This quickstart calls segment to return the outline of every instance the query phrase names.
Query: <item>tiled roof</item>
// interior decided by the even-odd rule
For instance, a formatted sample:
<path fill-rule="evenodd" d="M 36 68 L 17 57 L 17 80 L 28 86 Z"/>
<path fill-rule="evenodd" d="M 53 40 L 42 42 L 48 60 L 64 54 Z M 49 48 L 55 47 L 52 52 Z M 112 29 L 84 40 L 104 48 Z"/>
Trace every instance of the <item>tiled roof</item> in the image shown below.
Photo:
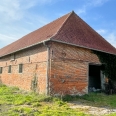
<path fill-rule="evenodd" d="M 59 18 L 56 20 L 36 30 L 26 35 L 20 39 L 12 43 L 7 46 L 3 47 L 5 48 L 0 49 L 0 57 L 20 50 L 36 44 L 43 41 L 48 39 L 52 37 L 56 32 L 57 34 L 57 32 L 61 27 L 65 21 L 70 15 L 72 13 L 69 13 L 65 15 L 60 18 Z"/>
<path fill-rule="evenodd" d="M 32 32 L 18 40 L 1 49 L 0 50 L 0 57 L 6 55 L 20 50 L 34 45 L 48 39 L 51 40 L 61 42 L 78 46 L 86 48 L 100 51 L 116 55 L 116 49 L 102 37 L 87 24 L 79 17 L 73 12 L 71 12 L 52 22 L 42 27 L 37 30 Z"/>
<path fill-rule="evenodd" d="M 57 41 L 60 41 L 72 44 L 72 45 L 76 45 L 82 47 L 91 49 L 104 52 L 112 54 L 115 54 L 116 56 L 116 48 L 114 47 L 101 36 L 85 22 L 78 16 L 73 12 L 71 14 L 66 21 L 62 27 L 59 31 L 53 38 L 54 39 Z"/>

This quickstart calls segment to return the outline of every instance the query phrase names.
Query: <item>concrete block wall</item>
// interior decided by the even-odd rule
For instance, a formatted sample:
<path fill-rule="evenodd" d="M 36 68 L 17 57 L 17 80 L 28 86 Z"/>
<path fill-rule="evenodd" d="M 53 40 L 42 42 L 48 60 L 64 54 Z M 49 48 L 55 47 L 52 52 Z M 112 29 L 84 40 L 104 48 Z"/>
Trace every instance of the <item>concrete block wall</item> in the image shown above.
<path fill-rule="evenodd" d="M 16 86 L 22 89 L 27 90 L 31 90 L 33 85 L 33 82 L 36 76 L 36 85 L 34 90 L 39 93 L 42 94 L 46 93 L 46 84 L 47 60 L 47 49 L 46 47 L 42 45 L 38 45 L 31 48 L 29 48 L 25 50 L 15 53 L 15 59 L 11 61 L 11 55 L 6 56 L 0 59 L 0 67 L 3 67 L 3 71 L 1 75 L 0 73 L 0 78 L 1 82 L 9 86 Z M 21 73 L 19 73 L 19 64 L 23 64 L 23 72 Z M 10 64 L 11 66 L 11 73 L 8 73 L 8 68 Z"/>

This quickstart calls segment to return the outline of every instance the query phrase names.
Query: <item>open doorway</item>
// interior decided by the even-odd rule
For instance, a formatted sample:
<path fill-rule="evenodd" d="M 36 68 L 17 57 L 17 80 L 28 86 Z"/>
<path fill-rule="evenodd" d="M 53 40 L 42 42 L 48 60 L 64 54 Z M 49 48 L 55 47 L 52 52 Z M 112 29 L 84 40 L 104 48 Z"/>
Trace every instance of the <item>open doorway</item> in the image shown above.
<path fill-rule="evenodd" d="M 101 65 L 97 65 L 89 64 L 89 77 L 88 82 L 89 80 L 88 84 L 88 88 L 89 92 L 96 91 L 100 91 L 102 86 L 101 83 L 102 83 L 101 72 Z"/>

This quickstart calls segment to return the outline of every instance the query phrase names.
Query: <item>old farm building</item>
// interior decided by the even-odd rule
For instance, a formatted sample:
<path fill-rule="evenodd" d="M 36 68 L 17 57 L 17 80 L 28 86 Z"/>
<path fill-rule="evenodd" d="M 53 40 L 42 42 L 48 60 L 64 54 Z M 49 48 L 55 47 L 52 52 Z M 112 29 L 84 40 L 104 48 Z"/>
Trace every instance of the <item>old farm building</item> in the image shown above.
<path fill-rule="evenodd" d="M 81 95 L 82 94 L 88 93 L 88 87 L 94 87 L 97 89 L 101 89 L 103 86 L 103 80 L 104 76 L 101 72 L 101 63 L 96 55 L 91 50 L 99 51 L 110 54 L 116 54 L 116 49 L 103 38 L 96 32 L 78 16 L 73 12 L 71 12 L 52 22 L 32 32 L 18 40 L 5 47 L 0 50 L 0 82 L 9 86 L 16 86 L 22 89 L 27 90 L 33 90 L 41 94 L 59 95 L 62 94 L 62 95 L 69 94 L 73 95 L 77 94 Z"/>

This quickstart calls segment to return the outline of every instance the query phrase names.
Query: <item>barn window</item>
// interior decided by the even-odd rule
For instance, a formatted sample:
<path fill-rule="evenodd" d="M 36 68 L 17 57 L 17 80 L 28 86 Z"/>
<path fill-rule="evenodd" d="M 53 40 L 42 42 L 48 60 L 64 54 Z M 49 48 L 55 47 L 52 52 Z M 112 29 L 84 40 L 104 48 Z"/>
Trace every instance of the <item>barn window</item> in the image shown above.
<path fill-rule="evenodd" d="M 0 67 L 0 74 L 2 74 L 3 68 L 4 67 Z"/>
<path fill-rule="evenodd" d="M 11 65 L 9 65 L 8 69 L 8 73 L 11 73 Z"/>
<path fill-rule="evenodd" d="M 15 60 L 15 55 L 13 53 L 11 56 L 11 61 Z"/>
<path fill-rule="evenodd" d="M 19 73 L 22 73 L 23 71 L 23 64 L 19 64 Z"/>

